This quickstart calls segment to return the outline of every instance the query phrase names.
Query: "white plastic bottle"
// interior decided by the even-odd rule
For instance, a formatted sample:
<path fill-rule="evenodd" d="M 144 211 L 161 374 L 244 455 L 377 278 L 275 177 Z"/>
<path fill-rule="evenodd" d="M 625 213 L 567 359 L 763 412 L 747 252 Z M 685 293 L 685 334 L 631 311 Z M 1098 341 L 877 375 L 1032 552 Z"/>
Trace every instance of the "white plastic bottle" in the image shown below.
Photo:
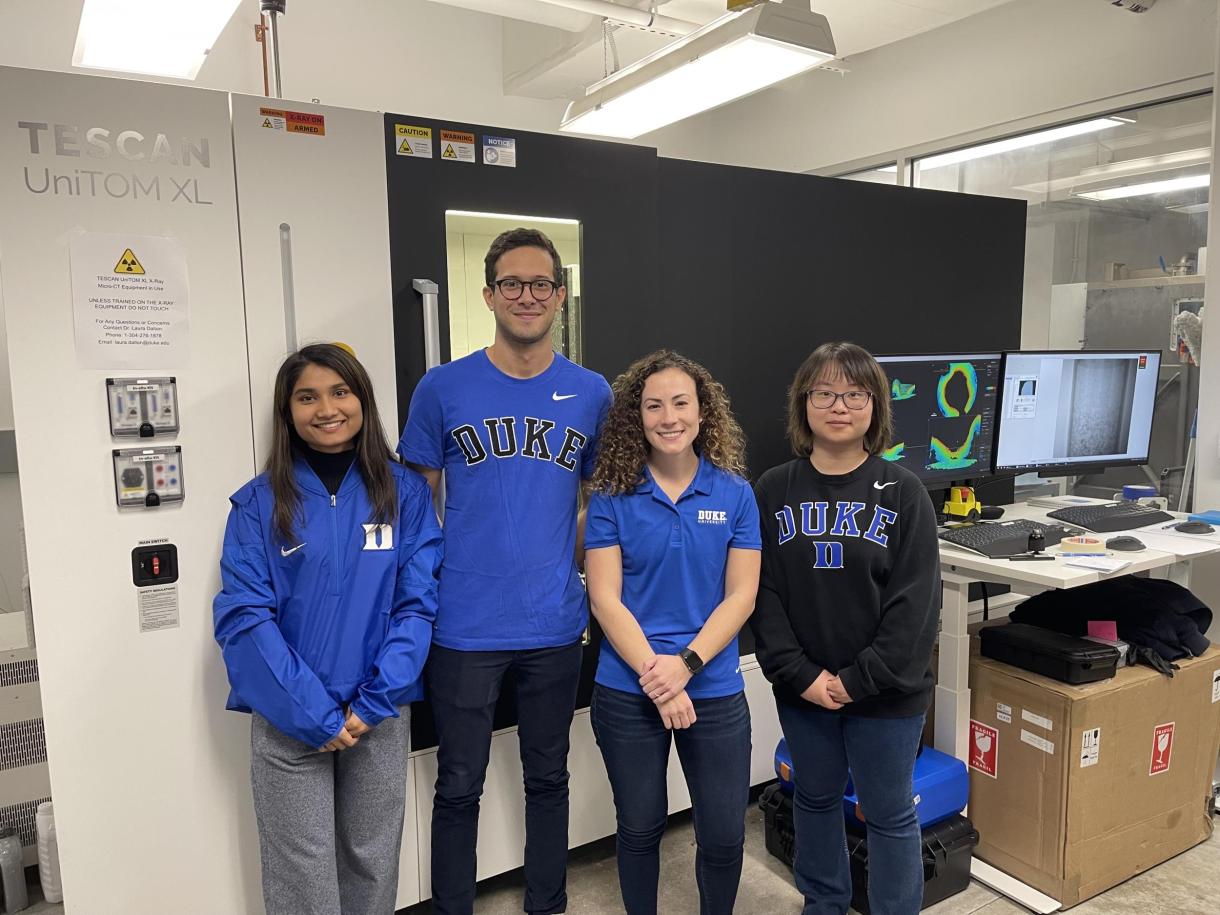
<path fill-rule="evenodd" d="M 53 802 L 43 802 L 37 806 L 35 821 L 37 842 L 39 875 L 44 898 L 47 902 L 56 903 L 62 902 L 63 898 L 57 840 L 53 814 Z"/>

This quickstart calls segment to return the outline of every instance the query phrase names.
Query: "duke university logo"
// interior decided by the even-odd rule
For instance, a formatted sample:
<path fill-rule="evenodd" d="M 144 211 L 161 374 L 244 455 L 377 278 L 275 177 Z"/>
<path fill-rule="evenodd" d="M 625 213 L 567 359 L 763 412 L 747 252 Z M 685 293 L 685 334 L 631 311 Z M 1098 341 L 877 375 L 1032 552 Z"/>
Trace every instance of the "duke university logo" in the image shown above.
<path fill-rule="evenodd" d="M 393 550 L 393 527 L 388 524 L 364 524 L 365 539 L 364 550 Z"/>
<path fill-rule="evenodd" d="M 705 510 L 698 510 L 698 523 L 705 524 L 727 524 L 727 511 Z"/>

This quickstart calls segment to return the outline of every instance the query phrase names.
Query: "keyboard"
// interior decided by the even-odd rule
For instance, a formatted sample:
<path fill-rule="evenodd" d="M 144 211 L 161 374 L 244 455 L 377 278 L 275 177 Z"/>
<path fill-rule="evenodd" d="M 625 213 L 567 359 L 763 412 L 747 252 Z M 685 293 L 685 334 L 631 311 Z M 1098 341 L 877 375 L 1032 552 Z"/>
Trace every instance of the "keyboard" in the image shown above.
<path fill-rule="evenodd" d="M 1142 503 L 1126 501 L 1066 507 L 1051 512 L 1047 515 L 1066 524 L 1079 526 L 1095 533 L 1106 533 L 1132 530 L 1153 524 L 1174 522 L 1173 515 Z"/>
<path fill-rule="evenodd" d="M 1064 537 L 1074 535 L 1076 531 L 1058 524 L 1041 523 L 1023 519 L 1015 519 L 1010 521 L 969 523 L 953 527 L 939 534 L 940 539 L 960 547 L 994 558 L 1003 558 L 1027 552 L 1030 533 L 1041 530 L 1048 547 L 1059 543 Z"/>

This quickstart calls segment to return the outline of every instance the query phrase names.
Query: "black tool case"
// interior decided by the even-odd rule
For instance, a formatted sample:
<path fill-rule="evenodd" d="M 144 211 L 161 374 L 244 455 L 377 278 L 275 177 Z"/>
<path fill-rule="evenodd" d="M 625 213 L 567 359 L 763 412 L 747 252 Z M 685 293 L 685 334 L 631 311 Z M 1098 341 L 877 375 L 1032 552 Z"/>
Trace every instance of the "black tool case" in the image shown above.
<path fill-rule="evenodd" d="M 1029 624 L 1011 623 L 1005 625 L 984 628 L 980 631 L 981 651 L 983 656 L 1069 684 L 1078 685 L 1114 677 L 1120 653 L 1113 647 Z"/>

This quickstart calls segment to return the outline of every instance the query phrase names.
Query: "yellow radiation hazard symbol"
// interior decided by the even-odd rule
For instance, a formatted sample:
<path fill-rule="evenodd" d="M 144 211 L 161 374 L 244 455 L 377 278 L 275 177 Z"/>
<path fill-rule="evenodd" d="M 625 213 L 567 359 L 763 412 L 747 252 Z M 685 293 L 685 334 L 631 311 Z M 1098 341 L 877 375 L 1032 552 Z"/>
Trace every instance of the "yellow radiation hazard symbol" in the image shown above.
<path fill-rule="evenodd" d="M 404 138 L 401 143 L 398 149 L 398 153 L 401 155 L 413 155 L 413 152 L 407 139 Z"/>
<path fill-rule="evenodd" d="M 451 159 L 456 159 L 457 155 L 452 144 L 451 143 L 446 145 L 445 149 L 442 154 L 442 158 Z"/>
<path fill-rule="evenodd" d="M 145 275 L 145 270 L 131 249 L 127 247 L 113 270 L 117 274 L 124 274 Z"/>
<path fill-rule="evenodd" d="M 267 128 L 273 128 L 273 125 L 270 119 L 265 118 L 263 122 L 262 127 Z"/>

